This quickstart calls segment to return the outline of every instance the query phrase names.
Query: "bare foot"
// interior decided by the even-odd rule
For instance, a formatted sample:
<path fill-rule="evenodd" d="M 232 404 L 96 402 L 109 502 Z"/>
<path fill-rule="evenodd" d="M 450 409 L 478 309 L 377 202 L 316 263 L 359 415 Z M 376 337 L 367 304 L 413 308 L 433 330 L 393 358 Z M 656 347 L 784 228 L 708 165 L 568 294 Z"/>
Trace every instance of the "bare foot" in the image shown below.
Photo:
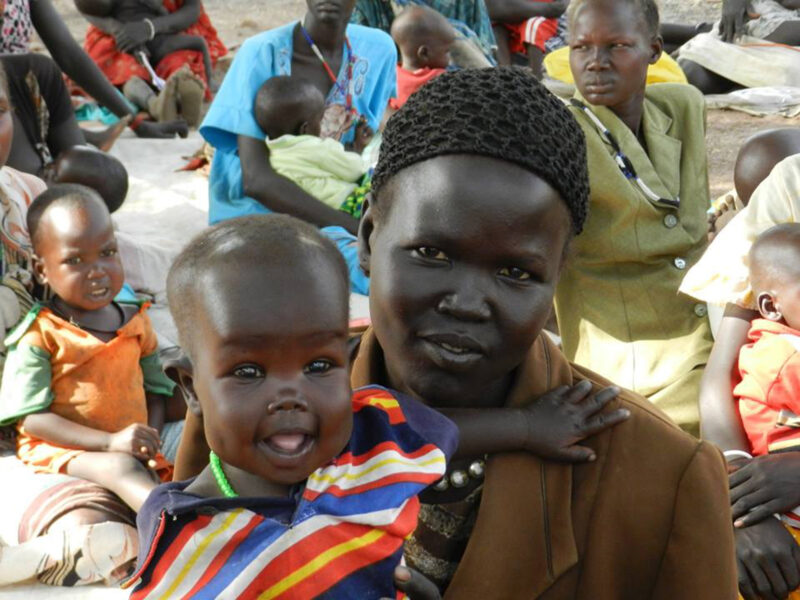
<path fill-rule="evenodd" d="M 83 130 L 84 136 L 86 142 L 96 147 L 103 152 L 108 152 L 122 133 L 128 126 L 132 120 L 132 115 L 127 115 L 114 124 L 104 130 L 100 131 Z"/>

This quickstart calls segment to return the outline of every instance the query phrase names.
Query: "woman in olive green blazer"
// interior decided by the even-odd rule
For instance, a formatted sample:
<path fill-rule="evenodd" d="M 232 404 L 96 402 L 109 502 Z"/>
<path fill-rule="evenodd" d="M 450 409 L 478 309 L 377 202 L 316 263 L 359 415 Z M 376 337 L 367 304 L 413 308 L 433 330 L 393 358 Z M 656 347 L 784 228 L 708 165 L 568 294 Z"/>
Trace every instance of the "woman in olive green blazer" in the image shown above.
<path fill-rule="evenodd" d="M 556 309 L 564 350 L 569 359 L 649 398 L 682 427 L 696 436 L 699 432 L 697 401 L 700 377 L 712 345 L 705 305 L 677 293 L 685 271 L 699 259 L 706 245 L 706 211 L 709 206 L 705 143 L 705 114 L 703 97 L 694 87 L 678 84 L 656 84 L 645 88 L 647 66 L 657 60 L 661 52 L 657 11 L 643 14 L 630 3 L 614 3 L 607 0 L 574 0 L 570 7 L 571 66 L 578 90 L 570 105 L 586 136 L 590 179 L 590 214 L 583 233 L 574 240 L 572 253 L 557 290 Z"/>

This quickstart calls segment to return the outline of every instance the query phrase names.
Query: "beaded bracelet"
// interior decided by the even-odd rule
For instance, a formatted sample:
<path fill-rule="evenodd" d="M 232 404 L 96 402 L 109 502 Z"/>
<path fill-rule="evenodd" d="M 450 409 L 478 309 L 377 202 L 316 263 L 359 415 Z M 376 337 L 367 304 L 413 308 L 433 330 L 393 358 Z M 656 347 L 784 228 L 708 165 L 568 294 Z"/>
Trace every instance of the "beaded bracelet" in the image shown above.
<path fill-rule="evenodd" d="M 148 18 L 144 18 L 143 21 L 147 23 L 149 25 L 150 29 L 150 36 L 148 41 L 152 41 L 154 38 L 156 34 L 156 29 L 154 23 Z"/>

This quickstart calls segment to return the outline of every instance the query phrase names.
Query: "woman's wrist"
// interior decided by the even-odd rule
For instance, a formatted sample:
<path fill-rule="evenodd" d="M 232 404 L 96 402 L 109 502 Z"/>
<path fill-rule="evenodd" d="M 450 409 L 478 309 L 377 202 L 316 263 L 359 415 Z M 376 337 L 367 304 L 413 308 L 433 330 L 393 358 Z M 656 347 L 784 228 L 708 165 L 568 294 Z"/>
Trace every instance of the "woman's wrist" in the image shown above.
<path fill-rule="evenodd" d="M 513 425 L 509 430 L 513 432 L 512 437 L 514 450 L 519 451 L 530 451 L 532 446 L 532 435 L 533 425 L 531 421 L 531 416 L 527 410 L 519 408 L 509 410 L 504 408 L 510 418 L 509 425 Z"/>

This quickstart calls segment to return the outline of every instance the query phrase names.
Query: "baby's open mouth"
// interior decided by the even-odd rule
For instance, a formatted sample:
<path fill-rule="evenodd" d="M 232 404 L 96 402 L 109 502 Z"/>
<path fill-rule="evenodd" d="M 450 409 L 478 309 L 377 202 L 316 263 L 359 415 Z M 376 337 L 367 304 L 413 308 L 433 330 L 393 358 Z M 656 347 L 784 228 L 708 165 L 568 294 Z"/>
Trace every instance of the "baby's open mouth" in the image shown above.
<path fill-rule="evenodd" d="M 93 297 L 101 297 L 106 295 L 108 291 L 108 288 L 104 287 L 100 288 L 93 289 L 89 294 Z"/>
<path fill-rule="evenodd" d="M 300 432 L 294 433 L 280 433 L 272 435 L 264 440 L 267 446 L 275 452 L 289 456 L 300 454 L 307 448 L 313 439 L 310 435 Z"/>

